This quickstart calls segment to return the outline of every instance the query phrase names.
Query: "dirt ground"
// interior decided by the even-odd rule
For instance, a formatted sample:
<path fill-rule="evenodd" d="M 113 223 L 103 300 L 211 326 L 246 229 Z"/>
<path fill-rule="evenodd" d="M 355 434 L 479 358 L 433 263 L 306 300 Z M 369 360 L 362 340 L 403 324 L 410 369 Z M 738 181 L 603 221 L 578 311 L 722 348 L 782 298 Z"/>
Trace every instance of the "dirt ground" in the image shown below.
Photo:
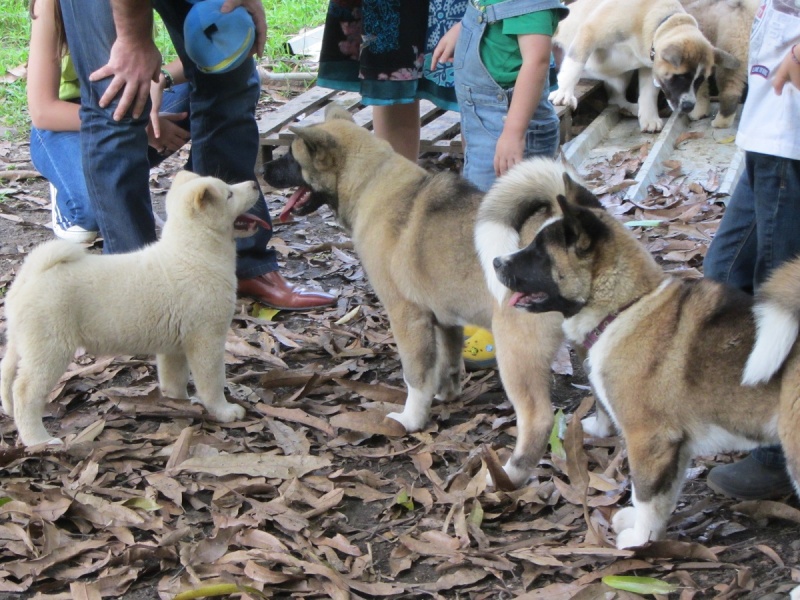
<path fill-rule="evenodd" d="M 587 379 L 574 356 L 553 374 L 553 401 L 561 428 L 530 487 L 510 492 L 485 489 L 485 474 L 512 449 L 516 433 L 512 410 L 493 369 L 466 374 L 463 397 L 451 404 L 434 406 L 434 417 L 425 432 L 401 437 L 382 417 L 404 401 L 402 374 L 386 318 L 347 239 L 326 208 L 314 215 L 276 226 L 273 239 L 285 277 L 333 291 L 340 298 L 335 308 L 314 313 L 276 313 L 242 298 L 227 344 L 229 396 L 248 409 L 243 421 L 223 426 L 203 419 L 202 409 L 159 397 L 152 357 L 77 357 L 53 394 L 46 426 L 67 442 L 65 448 L 26 452 L 18 446 L 13 422 L 0 417 L 0 598 L 120 598 L 127 600 L 165 599 L 193 589 L 197 598 L 230 593 L 245 598 L 374 598 L 567 599 L 652 597 L 653 589 L 640 588 L 642 596 L 605 585 L 603 577 L 621 575 L 650 577 L 674 586 L 660 598 L 784 598 L 800 580 L 797 500 L 742 504 L 713 494 L 703 482 L 710 466 L 736 457 L 716 456 L 696 460 L 665 541 L 634 551 L 614 550 L 608 524 L 614 509 L 630 501 L 624 450 L 619 438 L 581 440 L 573 435 L 575 410 L 589 410 Z M 35 245 L 51 238 L 48 187 L 42 179 L 9 176 L 0 183 L 0 293 L 4 293 L 22 259 Z M 0 145 L 3 170 L 31 171 L 26 143 Z M 152 172 L 156 210 L 183 153 Z M 674 237 L 664 231 L 641 234 L 648 246 L 667 253 Z M 428 157 L 424 161 L 429 168 L 458 168 L 453 157 Z M 685 254 L 680 268 L 698 271 L 704 251 Z M 271 214 L 279 213 L 284 196 L 269 196 Z M 0 295 L 0 351 L 5 344 Z M 588 474 L 588 489 L 579 486 L 581 472 Z M 701 201 L 716 206 L 712 195 Z"/>

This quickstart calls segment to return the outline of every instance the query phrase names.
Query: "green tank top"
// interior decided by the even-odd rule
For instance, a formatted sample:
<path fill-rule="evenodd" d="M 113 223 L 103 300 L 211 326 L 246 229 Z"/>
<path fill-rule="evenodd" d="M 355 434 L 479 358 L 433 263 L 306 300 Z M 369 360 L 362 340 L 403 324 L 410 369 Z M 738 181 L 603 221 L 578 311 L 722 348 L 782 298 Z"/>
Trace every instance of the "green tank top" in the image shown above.
<path fill-rule="evenodd" d="M 522 58 L 517 39 L 517 35 L 526 34 L 540 34 L 552 37 L 559 23 L 559 12 L 555 10 L 544 10 L 506 19 L 487 25 L 479 47 L 480 57 L 489 73 L 499 86 L 506 88 L 513 87 L 522 64 Z M 483 0 L 480 5 L 487 6 L 498 3 L 504 0 Z"/>
<path fill-rule="evenodd" d="M 70 55 L 66 54 L 62 60 L 61 77 L 59 91 L 59 100 L 72 100 L 80 98 L 80 90 L 78 77 L 75 71 Z"/>

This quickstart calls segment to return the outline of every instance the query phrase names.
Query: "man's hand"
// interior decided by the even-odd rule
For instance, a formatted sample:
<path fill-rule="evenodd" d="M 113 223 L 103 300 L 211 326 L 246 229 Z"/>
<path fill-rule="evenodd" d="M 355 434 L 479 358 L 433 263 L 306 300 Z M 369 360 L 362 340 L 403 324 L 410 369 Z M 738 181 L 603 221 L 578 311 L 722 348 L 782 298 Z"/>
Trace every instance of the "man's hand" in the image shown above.
<path fill-rule="evenodd" d="M 108 63 L 90 75 L 90 82 L 99 81 L 108 77 L 114 78 L 98 103 L 103 108 L 110 105 L 113 99 L 122 94 L 113 116 L 115 120 L 120 121 L 132 107 L 132 116 L 137 119 L 142 115 L 149 95 L 151 81 L 158 81 L 161 64 L 161 55 L 152 39 L 153 21 L 153 10 L 149 0 L 110 0 L 117 37 L 111 49 Z"/>
<path fill-rule="evenodd" d="M 240 6 L 243 6 L 251 16 L 255 25 L 256 35 L 252 53 L 260 57 L 262 56 L 266 41 L 267 31 L 267 26 L 264 7 L 261 0 L 226 0 L 220 9 L 223 14 L 231 11 Z"/>

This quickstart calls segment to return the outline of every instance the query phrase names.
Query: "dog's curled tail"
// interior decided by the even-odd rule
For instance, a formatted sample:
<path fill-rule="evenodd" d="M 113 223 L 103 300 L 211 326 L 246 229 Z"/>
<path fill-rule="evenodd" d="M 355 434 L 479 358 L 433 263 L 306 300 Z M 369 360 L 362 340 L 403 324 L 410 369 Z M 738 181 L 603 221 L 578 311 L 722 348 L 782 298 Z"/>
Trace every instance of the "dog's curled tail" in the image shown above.
<path fill-rule="evenodd" d="M 13 298 L 15 288 L 21 288 L 25 282 L 34 278 L 38 278 L 41 274 L 59 264 L 79 261 L 88 255 L 83 247 L 71 242 L 63 240 L 51 240 L 40 245 L 30 252 L 16 276 L 9 291 L 9 299 Z"/>
<path fill-rule="evenodd" d="M 776 269 L 759 290 L 753 310 L 757 328 L 755 345 L 749 356 L 743 373 L 742 384 L 752 386 L 768 382 L 781 367 L 792 349 L 800 331 L 800 258 L 796 258 Z"/>
<path fill-rule="evenodd" d="M 497 278 L 493 264 L 494 259 L 520 250 L 520 233 L 527 220 L 538 214 L 552 214 L 557 210 L 557 196 L 566 194 L 564 174 L 564 167 L 557 161 L 550 158 L 534 157 L 517 164 L 503 176 L 497 179 L 482 201 L 478 212 L 475 231 L 475 244 L 490 292 L 501 304 L 508 291 Z"/>

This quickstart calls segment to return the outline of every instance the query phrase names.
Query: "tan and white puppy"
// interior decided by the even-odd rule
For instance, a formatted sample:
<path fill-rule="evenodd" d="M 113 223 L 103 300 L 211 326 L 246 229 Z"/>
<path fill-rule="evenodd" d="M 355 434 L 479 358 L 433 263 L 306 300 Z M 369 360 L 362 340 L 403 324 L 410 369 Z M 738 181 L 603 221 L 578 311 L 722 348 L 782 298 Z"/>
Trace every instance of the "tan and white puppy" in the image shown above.
<path fill-rule="evenodd" d="M 471 324 L 493 330 L 501 379 L 516 412 L 518 433 L 515 449 L 504 468 L 514 486 L 524 484 L 544 453 L 553 420 L 550 399 L 551 363 L 562 339 L 559 314 L 529 315 L 498 303 L 487 286 L 474 242 L 476 217 L 484 195 L 453 172 L 431 173 L 393 151 L 390 145 L 355 123 L 348 112 L 331 104 L 323 124 L 291 128 L 297 136 L 286 156 L 264 165 L 263 177 L 271 187 L 299 186 L 283 213 L 307 214 L 328 203 L 348 232 L 371 284 L 387 312 L 401 361 L 408 393 L 403 412 L 388 414 L 410 433 L 425 428 L 434 396 L 445 401 L 459 395 L 464 325 Z M 530 239 L 555 205 L 548 198 L 552 197 L 552 186 L 560 183 L 560 173 L 554 169 L 555 178 L 542 177 L 538 196 L 526 187 L 520 199 L 514 178 L 503 178 L 503 184 L 488 194 L 486 203 L 513 195 L 517 209 L 510 217 L 518 241 L 485 250 L 490 264 L 492 257 L 521 248 L 519 240 Z"/>
<path fill-rule="evenodd" d="M 730 54 L 740 62 L 737 68 L 729 68 L 725 63 L 716 65 L 714 76 L 719 95 L 719 111 L 711 123 L 714 128 L 730 128 L 733 124 L 737 108 L 742 98 L 746 86 L 748 73 L 748 58 L 750 34 L 759 0 L 682 0 L 683 6 L 697 21 L 701 31 L 714 46 Z M 697 92 L 697 102 L 693 114 L 704 116 L 710 114 L 709 87 L 706 81 Z"/>
<path fill-rule="evenodd" d="M 177 174 L 166 198 L 167 219 L 160 240 L 138 251 L 113 255 L 95 255 L 72 243 L 56 240 L 40 245 L 28 255 L 12 284 L 6 300 L 7 350 L 0 366 L 0 390 L 4 412 L 13 417 L 23 445 L 61 442 L 46 430 L 42 421 L 47 397 L 79 347 L 94 355 L 133 354 L 156 354 L 160 389 L 166 397 L 188 399 L 187 386 L 191 372 L 199 401 L 216 421 L 228 422 L 244 416 L 245 409 L 224 399 L 225 372 L 224 357 L 225 338 L 236 307 L 235 236 L 252 234 L 256 225 L 268 227 L 265 222 L 244 213 L 260 199 L 255 181 L 229 185 L 213 177 L 201 177 L 186 171 Z"/>
<path fill-rule="evenodd" d="M 612 518 L 619 548 L 637 546 L 663 537 L 684 480 L 691 457 L 735 450 L 748 450 L 764 444 L 782 443 L 796 491 L 800 491 L 800 347 L 796 339 L 800 328 L 800 258 L 776 270 L 755 299 L 734 288 L 708 280 L 686 281 L 667 276 L 647 251 L 620 222 L 599 207 L 580 206 L 566 199 L 575 183 L 565 177 L 565 190 L 558 199 L 564 216 L 552 219 L 525 249 L 494 260 L 497 279 L 512 292 L 508 303 L 532 313 L 557 311 L 565 316 L 563 327 L 569 341 L 587 347 L 589 376 L 597 399 L 625 439 L 631 471 L 633 506 L 618 511 Z"/>
<path fill-rule="evenodd" d="M 550 99 L 555 105 L 577 106 L 575 88 L 581 76 L 605 81 L 611 104 L 618 105 L 622 110 L 638 117 L 641 131 L 658 133 L 663 127 L 657 104 L 659 89 L 663 91 L 672 110 L 688 113 L 691 119 L 704 116 L 695 111 L 698 88 L 711 74 L 715 64 L 731 69 L 737 68 L 740 62 L 726 52 L 717 49 L 703 36 L 694 18 L 685 11 L 679 0 L 579 0 L 569 5 L 570 15 L 560 23 L 553 44 L 564 52 L 558 76 L 558 89 L 550 94 Z M 639 94 L 637 105 L 626 101 L 625 92 L 634 72 L 638 73 Z"/>

